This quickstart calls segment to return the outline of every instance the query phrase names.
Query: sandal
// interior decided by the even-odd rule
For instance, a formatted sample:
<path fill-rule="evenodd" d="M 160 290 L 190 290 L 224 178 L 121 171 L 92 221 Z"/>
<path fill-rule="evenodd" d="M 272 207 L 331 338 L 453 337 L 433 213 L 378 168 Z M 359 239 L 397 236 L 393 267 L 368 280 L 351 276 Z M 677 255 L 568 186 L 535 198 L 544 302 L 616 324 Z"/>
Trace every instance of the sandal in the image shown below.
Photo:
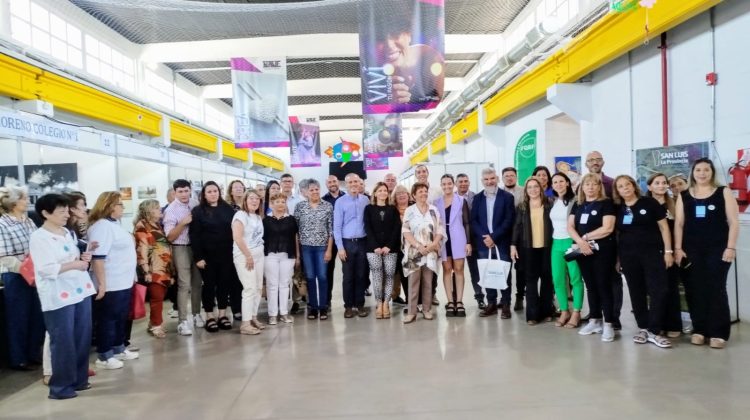
<path fill-rule="evenodd" d="M 567 324 L 571 317 L 569 312 L 567 311 L 562 311 L 560 316 L 559 316 L 557 321 L 555 322 L 555 326 L 558 327 L 562 327 Z"/>
<path fill-rule="evenodd" d="M 647 340 L 652 343 L 661 348 L 670 348 L 673 346 L 672 345 L 671 341 L 667 338 L 661 335 L 656 335 L 648 332 L 647 336 Z"/>
<path fill-rule="evenodd" d="M 645 330 L 641 330 L 633 337 L 633 341 L 637 344 L 644 344 L 648 342 L 649 340 L 649 336 L 650 334 Z"/>
<path fill-rule="evenodd" d="M 455 316 L 460 317 L 466 317 L 466 313 L 465 308 L 463 302 L 460 302 L 460 301 L 456 303 Z"/>
<path fill-rule="evenodd" d="M 320 311 L 319 319 L 322 320 L 327 320 L 328 318 L 328 313 L 326 309 Z"/>
<path fill-rule="evenodd" d="M 456 315 L 455 312 L 455 306 L 453 302 L 449 302 L 445 304 L 446 313 L 446 317 L 453 317 Z"/>
<path fill-rule="evenodd" d="M 219 327 L 216 320 L 213 318 L 209 318 L 205 323 L 205 327 L 206 331 L 213 333 L 219 331 Z"/>
<path fill-rule="evenodd" d="M 310 320 L 314 320 L 318 318 L 318 311 L 316 310 L 309 310 L 308 312 L 307 319 Z"/>
<path fill-rule="evenodd" d="M 148 332 L 157 338 L 162 338 L 166 337 L 166 332 L 162 326 L 149 327 Z"/>
<path fill-rule="evenodd" d="M 222 316 L 224 317 L 220 317 L 218 321 L 218 325 L 219 329 L 226 330 L 231 330 L 232 328 L 232 324 L 226 316 Z"/>
<path fill-rule="evenodd" d="M 573 311 L 573 312 L 570 319 L 564 326 L 564 328 L 571 329 L 575 329 L 579 327 L 581 320 L 581 318 L 580 311 Z"/>

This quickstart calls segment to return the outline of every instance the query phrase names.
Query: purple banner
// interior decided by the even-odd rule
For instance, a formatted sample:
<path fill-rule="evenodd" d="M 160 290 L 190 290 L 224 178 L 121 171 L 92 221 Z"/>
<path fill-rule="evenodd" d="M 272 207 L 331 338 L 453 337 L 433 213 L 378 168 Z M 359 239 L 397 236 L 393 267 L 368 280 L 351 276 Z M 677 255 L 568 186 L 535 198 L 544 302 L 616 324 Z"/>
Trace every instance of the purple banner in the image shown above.
<path fill-rule="evenodd" d="M 300 117 L 292 116 L 290 118 L 291 128 L 290 167 L 317 167 L 321 166 L 320 136 L 319 121 L 319 117 Z"/>
<path fill-rule="evenodd" d="M 360 21 L 360 54 L 363 114 L 380 114 L 410 112 L 434 108 L 439 104 L 444 92 L 445 67 L 444 48 L 445 17 L 443 0 L 380 0 L 362 3 Z"/>
<path fill-rule="evenodd" d="M 365 170 L 385 170 L 389 169 L 388 158 L 375 158 L 365 157 Z"/>
<path fill-rule="evenodd" d="M 403 157 L 402 120 L 400 114 L 373 114 L 364 116 L 363 138 L 364 152 L 365 157 L 379 158 L 384 157 Z"/>
<path fill-rule="evenodd" d="M 286 58 L 231 58 L 231 67 L 233 94 L 233 105 L 235 120 L 235 148 L 288 147 L 290 142 L 290 133 L 288 117 L 287 91 L 286 82 Z"/>

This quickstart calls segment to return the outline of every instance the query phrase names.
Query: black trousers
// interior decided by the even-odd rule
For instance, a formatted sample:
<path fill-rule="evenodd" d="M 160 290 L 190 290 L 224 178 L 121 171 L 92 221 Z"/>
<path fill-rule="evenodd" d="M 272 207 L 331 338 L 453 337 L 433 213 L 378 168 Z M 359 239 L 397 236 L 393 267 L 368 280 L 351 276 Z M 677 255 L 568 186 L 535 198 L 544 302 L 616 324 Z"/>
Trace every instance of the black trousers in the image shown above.
<path fill-rule="evenodd" d="M 613 281 L 612 273 L 616 262 L 616 250 L 613 239 L 606 239 L 598 242 L 600 249 L 590 256 L 584 256 L 578 259 L 579 266 L 583 276 L 586 287 L 591 319 L 599 319 L 604 318 L 605 322 L 612 323 L 617 319 L 614 316 Z"/>
<path fill-rule="evenodd" d="M 524 299 L 527 287 L 526 284 L 526 279 L 534 277 L 530 276 L 525 273 L 526 267 L 522 264 L 517 264 L 515 268 L 516 270 L 516 301 Z"/>
<path fill-rule="evenodd" d="M 467 262 L 471 278 L 471 282 L 474 293 L 474 298 L 478 301 L 484 301 L 484 293 L 482 287 L 478 285 L 480 277 L 477 260 L 476 254 L 472 252 L 472 255 L 466 257 Z"/>
<path fill-rule="evenodd" d="M 327 292 L 328 294 L 328 298 L 329 306 L 332 301 L 332 293 L 334 282 L 334 275 L 336 262 L 338 259 L 338 249 L 334 242 L 332 249 L 332 256 L 331 260 L 327 264 L 327 275 L 328 285 L 327 283 L 328 288 Z"/>
<path fill-rule="evenodd" d="M 526 306 L 526 320 L 540 322 L 545 318 L 554 316 L 553 295 L 554 291 L 551 272 L 550 255 L 550 248 L 522 248 L 520 251 L 519 260 L 516 264 L 517 270 L 517 276 L 519 272 L 524 274 L 526 278 L 521 280 L 525 286 L 527 303 Z M 520 294 L 516 293 L 517 299 Z"/>
<path fill-rule="evenodd" d="M 708 247 L 702 247 L 698 249 L 685 246 L 685 251 L 692 262 L 692 266 L 688 270 L 688 287 L 690 291 L 690 313 L 693 326 L 693 333 L 703 335 L 709 338 L 720 338 L 728 341 L 730 334 L 730 325 L 731 321 L 727 290 L 727 277 L 731 264 L 721 260 L 724 249 L 722 244 L 712 248 Z"/>
<path fill-rule="evenodd" d="M 631 302 L 637 325 L 639 329 L 646 329 L 653 334 L 660 334 L 664 326 L 664 321 L 668 276 L 662 251 L 656 247 L 650 246 L 641 246 L 637 247 L 619 247 L 620 265 L 628 283 Z"/>
<path fill-rule="evenodd" d="M 667 282 L 664 307 L 664 311 L 663 330 L 668 331 L 682 331 L 681 303 L 679 286 L 682 270 L 674 264 L 672 267 L 667 270 Z"/>
<path fill-rule="evenodd" d="M 343 239 L 343 244 L 347 254 L 346 259 L 342 264 L 343 274 L 343 295 L 345 308 L 351 308 L 363 306 L 365 302 L 365 291 L 367 283 L 369 279 L 369 267 L 366 256 L 366 238 L 360 238 L 356 239 Z"/>
<path fill-rule="evenodd" d="M 399 250 L 397 256 L 395 279 L 399 279 L 403 293 L 405 297 L 404 301 L 408 302 L 409 290 L 408 283 L 408 277 L 403 275 L 403 267 L 402 263 L 404 255 L 402 251 Z"/>
<path fill-rule="evenodd" d="M 232 257 L 232 251 L 225 251 L 205 256 L 206 265 L 205 269 L 200 270 L 203 281 L 202 296 L 202 301 L 203 307 L 209 318 L 210 318 L 216 304 L 219 310 L 225 310 L 228 305 L 228 299 L 231 285 L 235 282 L 239 282 Z"/>
<path fill-rule="evenodd" d="M 228 285 L 229 291 L 229 305 L 231 308 L 233 314 L 237 314 L 241 313 L 242 306 L 241 305 L 243 287 L 238 277 L 239 276 L 234 276 L 234 279 L 229 279 L 230 284 Z"/>

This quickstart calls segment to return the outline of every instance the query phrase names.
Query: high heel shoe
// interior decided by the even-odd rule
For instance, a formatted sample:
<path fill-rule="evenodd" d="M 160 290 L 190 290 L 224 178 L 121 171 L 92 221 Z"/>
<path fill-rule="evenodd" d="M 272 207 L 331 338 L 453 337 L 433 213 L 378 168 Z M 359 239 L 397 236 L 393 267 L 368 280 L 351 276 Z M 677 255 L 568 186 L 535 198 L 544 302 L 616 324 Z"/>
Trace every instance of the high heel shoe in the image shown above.
<path fill-rule="evenodd" d="M 581 320 L 581 318 L 580 311 L 573 311 L 573 312 L 570 319 L 564 326 L 565 328 L 572 329 L 578 328 L 580 324 Z"/>
<path fill-rule="evenodd" d="M 570 312 L 568 311 L 561 311 L 561 313 L 558 319 L 555 323 L 556 328 L 557 327 L 562 327 L 567 324 L 567 323 L 570 319 Z"/>

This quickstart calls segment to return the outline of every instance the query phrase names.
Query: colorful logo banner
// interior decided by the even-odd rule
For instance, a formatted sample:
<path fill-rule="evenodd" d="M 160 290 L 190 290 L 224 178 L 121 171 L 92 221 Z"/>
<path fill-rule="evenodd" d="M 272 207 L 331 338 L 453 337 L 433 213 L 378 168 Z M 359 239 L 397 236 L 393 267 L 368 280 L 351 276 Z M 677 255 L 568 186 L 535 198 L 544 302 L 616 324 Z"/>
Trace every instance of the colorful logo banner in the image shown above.
<path fill-rule="evenodd" d="M 341 143 L 336 144 L 333 146 L 329 146 L 325 153 L 330 158 L 339 162 L 344 162 L 357 161 L 362 159 L 362 155 L 361 148 L 358 144 L 341 139 Z"/>
<path fill-rule="evenodd" d="M 287 81 L 286 58 L 231 58 L 233 96 L 233 106 L 235 118 L 235 148 L 281 147 L 289 147 L 290 132 L 288 118 L 287 89 Z"/>
<path fill-rule="evenodd" d="M 388 158 L 386 157 L 365 157 L 365 170 L 385 170 L 389 169 Z"/>
<path fill-rule="evenodd" d="M 650 176 L 655 173 L 663 173 L 669 177 L 680 174 L 689 179 L 692 162 L 702 157 L 709 157 L 709 143 L 707 142 L 689 144 L 636 150 L 636 179 L 643 191 L 647 191 L 647 181 Z"/>
<path fill-rule="evenodd" d="M 379 158 L 390 157 L 403 157 L 402 124 L 401 114 L 374 114 L 372 115 L 364 115 L 363 141 L 365 157 Z"/>
<path fill-rule="evenodd" d="M 518 185 L 523 185 L 532 174 L 537 162 L 536 144 L 537 136 L 537 130 L 531 130 L 523 135 L 519 140 L 516 147 L 515 154 L 514 165 L 518 173 Z"/>
<path fill-rule="evenodd" d="M 435 108 L 443 97 L 445 73 L 444 45 L 445 17 L 443 0 L 379 0 L 362 3 L 360 23 L 360 54 L 363 108 L 363 114 L 377 114 L 410 112 Z"/>
<path fill-rule="evenodd" d="M 317 167 L 321 166 L 320 136 L 319 117 L 299 117 L 293 116 L 289 118 L 291 125 L 290 167 Z"/>

